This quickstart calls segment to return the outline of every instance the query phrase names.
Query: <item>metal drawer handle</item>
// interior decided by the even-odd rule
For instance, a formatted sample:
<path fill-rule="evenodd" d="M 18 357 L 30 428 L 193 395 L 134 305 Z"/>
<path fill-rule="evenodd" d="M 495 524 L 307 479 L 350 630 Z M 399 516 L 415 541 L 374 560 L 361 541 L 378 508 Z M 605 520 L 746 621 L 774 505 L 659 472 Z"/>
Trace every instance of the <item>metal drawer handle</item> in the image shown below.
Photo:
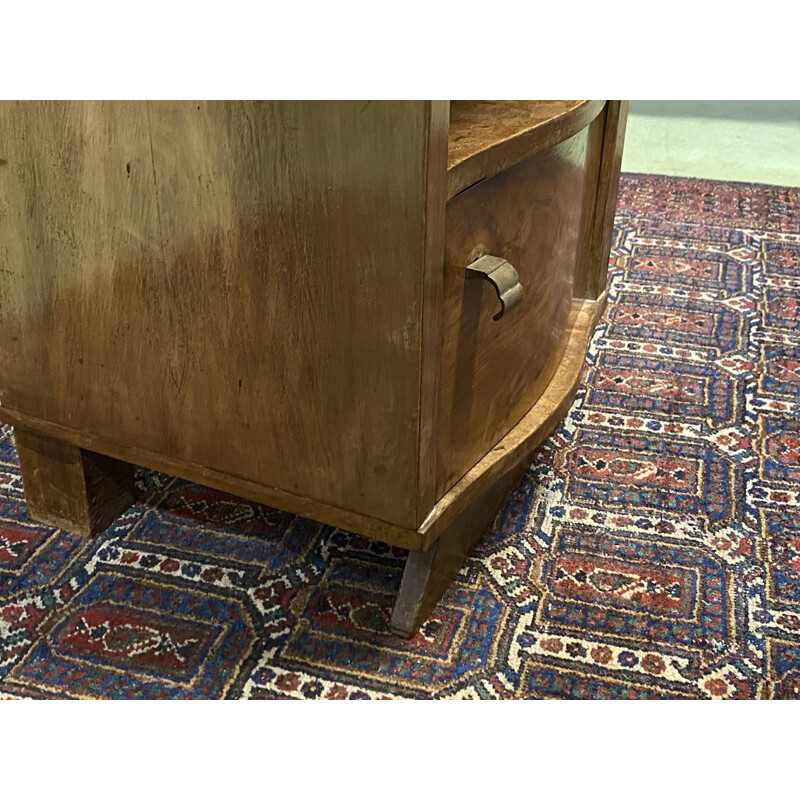
<path fill-rule="evenodd" d="M 501 304 L 500 310 L 492 319 L 499 320 L 508 312 L 520 304 L 523 298 L 523 288 L 519 280 L 518 274 L 512 265 L 502 258 L 489 255 L 485 255 L 466 266 L 466 278 L 471 279 L 478 279 L 485 280 L 491 283 L 495 289 Z"/>

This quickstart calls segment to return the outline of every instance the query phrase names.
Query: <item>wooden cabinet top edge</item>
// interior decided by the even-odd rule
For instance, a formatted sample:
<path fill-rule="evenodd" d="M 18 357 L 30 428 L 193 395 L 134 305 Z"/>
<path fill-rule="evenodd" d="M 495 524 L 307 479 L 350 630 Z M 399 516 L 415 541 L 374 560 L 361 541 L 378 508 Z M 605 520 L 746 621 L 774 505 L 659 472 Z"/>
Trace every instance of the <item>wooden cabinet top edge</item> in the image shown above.
<path fill-rule="evenodd" d="M 448 199 L 481 180 L 519 163 L 539 151 L 568 139 L 590 124 L 601 112 L 607 101 L 601 100 L 551 100 L 545 101 L 451 101 L 448 149 Z"/>

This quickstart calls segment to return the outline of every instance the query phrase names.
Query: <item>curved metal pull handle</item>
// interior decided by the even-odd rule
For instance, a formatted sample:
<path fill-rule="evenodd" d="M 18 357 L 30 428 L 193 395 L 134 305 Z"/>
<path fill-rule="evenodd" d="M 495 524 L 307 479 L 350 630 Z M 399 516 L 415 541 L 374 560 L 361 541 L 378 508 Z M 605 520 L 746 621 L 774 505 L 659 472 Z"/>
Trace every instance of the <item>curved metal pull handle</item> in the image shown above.
<path fill-rule="evenodd" d="M 518 274 L 512 265 L 504 259 L 489 255 L 485 255 L 466 266 L 466 278 L 471 279 L 480 279 L 488 281 L 494 286 L 501 304 L 500 310 L 492 319 L 500 320 L 506 312 L 510 311 L 522 302 L 524 292 Z"/>

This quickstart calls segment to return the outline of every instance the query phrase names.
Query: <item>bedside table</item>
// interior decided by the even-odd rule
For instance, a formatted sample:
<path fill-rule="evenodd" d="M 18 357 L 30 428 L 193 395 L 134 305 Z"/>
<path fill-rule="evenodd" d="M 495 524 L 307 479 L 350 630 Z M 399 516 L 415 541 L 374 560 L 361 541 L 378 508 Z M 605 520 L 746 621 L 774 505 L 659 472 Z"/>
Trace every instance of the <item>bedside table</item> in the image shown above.
<path fill-rule="evenodd" d="M 132 502 L 132 464 L 143 465 L 359 533 L 410 550 L 391 624 L 394 631 L 410 636 L 434 606 L 526 467 L 535 448 L 548 436 L 572 402 L 591 332 L 602 308 L 627 107 L 620 101 L 216 102 L 0 102 L 0 419 L 14 426 L 29 515 L 42 522 L 89 535 L 106 527 Z"/>

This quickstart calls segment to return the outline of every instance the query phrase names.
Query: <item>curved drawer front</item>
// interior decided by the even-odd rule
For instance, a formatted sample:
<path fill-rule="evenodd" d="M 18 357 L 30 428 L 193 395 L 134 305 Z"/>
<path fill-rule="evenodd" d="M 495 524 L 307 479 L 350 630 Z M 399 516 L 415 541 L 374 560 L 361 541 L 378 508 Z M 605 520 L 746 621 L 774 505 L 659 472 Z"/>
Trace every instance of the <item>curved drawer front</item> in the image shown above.
<path fill-rule="evenodd" d="M 574 276 L 582 244 L 592 217 L 594 189 L 597 180 L 602 131 L 594 124 L 569 139 L 461 192 L 448 202 L 446 218 L 446 263 L 442 367 L 438 411 L 437 496 L 441 497 L 523 417 L 541 395 L 558 364 L 564 334 L 572 305 Z M 497 291 L 488 280 L 467 280 L 467 266 L 486 254 L 507 261 L 518 274 L 524 298 L 495 321 L 501 307 Z"/>

